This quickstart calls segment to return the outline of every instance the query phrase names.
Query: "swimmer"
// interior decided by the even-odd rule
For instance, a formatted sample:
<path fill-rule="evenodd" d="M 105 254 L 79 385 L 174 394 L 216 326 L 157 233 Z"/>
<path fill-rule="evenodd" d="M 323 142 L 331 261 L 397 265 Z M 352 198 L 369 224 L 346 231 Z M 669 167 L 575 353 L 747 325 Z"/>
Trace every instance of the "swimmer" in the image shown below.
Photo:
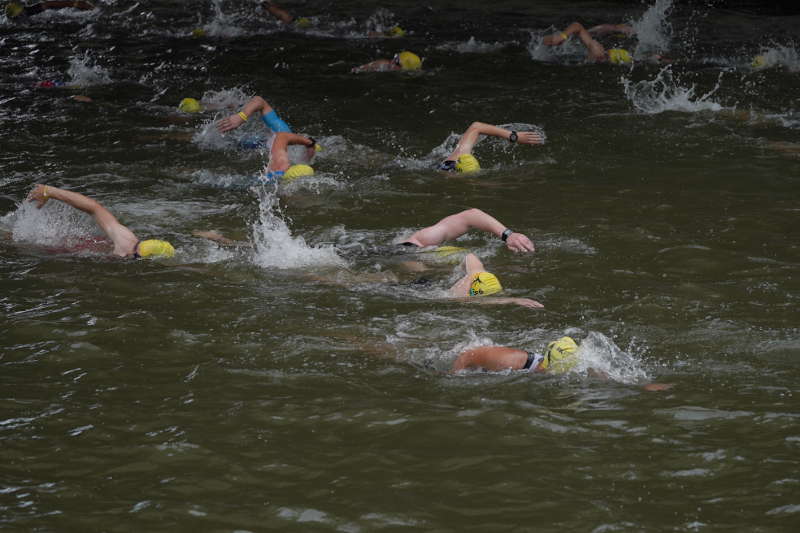
<path fill-rule="evenodd" d="M 412 52 L 408 51 L 402 51 L 394 56 L 392 59 L 379 59 L 371 62 L 351 69 L 351 73 L 374 72 L 379 72 L 420 70 L 422 65 L 422 61 L 420 57 Z"/>
<path fill-rule="evenodd" d="M 468 173 L 480 171 L 479 161 L 472 154 L 472 149 L 482 135 L 492 136 L 507 139 L 510 143 L 535 145 L 544 143 L 544 137 L 541 133 L 534 131 L 528 131 L 518 132 L 479 122 L 473 122 L 461 137 L 455 149 L 439 166 L 439 170 L 451 172 L 455 171 Z"/>
<path fill-rule="evenodd" d="M 172 245 L 166 241 L 153 239 L 142 241 L 130 230 L 125 226 L 118 222 L 114 215 L 98 202 L 79 193 L 37 183 L 28 196 L 26 200 L 37 203 L 37 208 L 41 208 L 51 199 L 55 199 L 91 215 L 113 245 L 113 255 L 123 258 L 164 257 L 172 257 L 175 251 Z"/>
<path fill-rule="evenodd" d="M 217 128 L 220 133 L 224 133 L 234 130 L 246 122 L 253 116 L 259 116 L 272 134 L 267 142 L 270 152 L 270 158 L 265 177 L 266 181 L 273 181 L 279 179 L 293 179 L 298 177 L 311 175 L 315 172 L 312 167 L 305 163 L 311 163 L 315 153 L 322 149 L 313 138 L 293 133 L 287 123 L 280 118 L 270 104 L 260 96 L 254 96 L 240 111 L 221 120 L 217 123 Z M 300 145 L 306 147 L 303 163 L 292 165 L 289 157 L 288 150 L 288 145 Z"/>
<path fill-rule="evenodd" d="M 509 249 L 515 252 L 531 252 L 535 250 L 533 242 L 524 234 L 515 232 L 490 215 L 477 208 L 473 208 L 448 216 L 431 226 L 421 229 L 401 241 L 401 246 L 408 247 L 414 246 L 421 248 L 438 245 L 446 241 L 455 239 L 475 228 L 495 235 L 503 241 Z M 448 291 L 452 298 L 468 298 L 474 296 L 489 296 L 502 290 L 502 286 L 495 275 L 488 272 L 475 254 L 468 253 L 463 262 L 465 273 Z M 527 298 L 507 298 L 496 297 L 489 299 L 481 299 L 478 303 L 495 304 L 515 304 L 532 308 L 542 308 L 543 304 Z"/>
<path fill-rule="evenodd" d="M 24 6 L 19 2 L 12 1 L 7 3 L 5 8 L 5 12 L 8 19 L 15 19 L 19 17 L 35 15 L 47 10 L 56 10 L 60 9 L 71 8 L 85 11 L 95 9 L 94 5 L 87 1 L 80 0 L 74 1 L 51 0 L 41 2 L 28 6 Z"/>
<path fill-rule="evenodd" d="M 542 353 L 501 346 L 483 346 L 464 351 L 454 361 L 450 372 L 454 373 L 466 370 L 475 370 L 480 369 L 494 372 L 508 370 L 521 371 L 538 374 L 546 373 L 553 374 L 564 374 L 576 367 L 579 361 L 579 347 L 572 337 L 565 336 L 549 343 Z M 672 388 L 672 384 L 656 383 L 651 383 L 643 386 L 644 390 L 651 391 L 663 391 Z M 603 370 L 587 369 L 593 376 L 605 379 L 610 378 Z"/>
<path fill-rule="evenodd" d="M 597 41 L 592 37 L 591 33 L 584 28 L 579 22 L 572 22 L 567 28 L 560 32 L 544 37 L 543 44 L 549 46 L 555 46 L 560 45 L 570 39 L 572 35 L 577 35 L 587 50 L 587 59 L 592 62 L 610 62 L 614 64 L 628 64 L 632 63 L 633 59 L 631 55 L 627 50 L 620 48 L 614 48 L 607 50 Z M 592 29 L 595 34 L 607 33 L 617 31 L 630 35 L 634 33 L 632 27 L 625 25 L 610 25 L 604 25 L 596 26 Z"/>
<path fill-rule="evenodd" d="M 285 24 L 290 24 L 294 21 L 294 17 L 287 11 L 280 6 L 272 2 L 268 1 L 263 1 L 262 6 L 266 11 L 276 19 L 281 22 Z"/>

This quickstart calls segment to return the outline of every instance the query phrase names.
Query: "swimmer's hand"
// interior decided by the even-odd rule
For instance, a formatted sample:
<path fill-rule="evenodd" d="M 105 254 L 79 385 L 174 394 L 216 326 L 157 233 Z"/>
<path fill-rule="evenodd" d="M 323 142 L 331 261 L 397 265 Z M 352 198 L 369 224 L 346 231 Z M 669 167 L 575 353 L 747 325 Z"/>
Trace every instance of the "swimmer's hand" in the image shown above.
<path fill-rule="evenodd" d="M 244 120 L 237 114 L 233 114 L 221 120 L 217 124 L 217 128 L 220 133 L 224 133 L 232 130 L 237 128 L 243 124 Z"/>
<path fill-rule="evenodd" d="M 515 232 L 509 235 L 506 241 L 506 246 L 511 250 L 515 252 L 534 252 L 535 248 L 533 243 L 525 234 Z"/>
<path fill-rule="evenodd" d="M 493 297 L 489 297 L 471 298 L 467 299 L 468 303 L 473 303 L 485 305 L 495 305 L 514 304 L 533 309 L 539 309 L 544 308 L 544 305 L 537 301 L 528 298 L 506 297 Z"/>
<path fill-rule="evenodd" d="M 517 139 L 517 144 L 527 144 L 531 145 L 544 144 L 545 140 L 541 133 L 536 131 L 527 131 L 523 132 L 518 132 Z"/>
<path fill-rule="evenodd" d="M 37 208 L 42 208 L 46 204 L 50 197 L 48 191 L 49 187 L 41 184 L 37 184 L 30 192 L 27 198 L 28 201 L 33 201 L 37 202 Z"/>
<path fill-rule="evenodd" d="M 193 236 L 199 237 L 211 240 L 225 246 L 235 246 L 242 245 L 243 243 L 230 239 L 224 236 L 217 231 L 209 230 L 208 231 L 194 230 L 192 233 Z"/>

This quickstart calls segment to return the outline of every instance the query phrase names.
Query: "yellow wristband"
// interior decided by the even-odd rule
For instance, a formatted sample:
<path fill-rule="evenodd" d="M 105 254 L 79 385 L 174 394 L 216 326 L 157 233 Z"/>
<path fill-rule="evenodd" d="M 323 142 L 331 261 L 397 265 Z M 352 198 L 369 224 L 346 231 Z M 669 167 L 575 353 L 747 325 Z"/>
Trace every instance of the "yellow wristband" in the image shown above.
<path fill-rule="evenodd" d="M 45 185 L 43 189 L 43 196 L 44 198 L 48 198 L 48 194 L 47 193 L 48 187 Z"/>
<path fill-rule="evenodd" d="M 560 34 L 564 40 L 568 40 L 569 36 L 566 33 L 562 32 Z"/>
<path fill-rule="evenodd" d="M 248 121 L 248 115 L 241 111 L 236 114 L 244 121 Z"/>

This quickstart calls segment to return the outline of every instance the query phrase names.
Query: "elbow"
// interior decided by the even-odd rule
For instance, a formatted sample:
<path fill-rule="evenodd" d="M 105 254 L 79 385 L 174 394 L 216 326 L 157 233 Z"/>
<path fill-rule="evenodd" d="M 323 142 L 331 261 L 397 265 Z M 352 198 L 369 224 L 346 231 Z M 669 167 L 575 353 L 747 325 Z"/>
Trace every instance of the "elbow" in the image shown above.
<path fill-rule="evenodd" d="M 469 125 L 468 131 L 475 131 L 479 133 L 486 127 L 488 126 L 487 124 L 482 122 L 476 121 L 475 121 Z"/>

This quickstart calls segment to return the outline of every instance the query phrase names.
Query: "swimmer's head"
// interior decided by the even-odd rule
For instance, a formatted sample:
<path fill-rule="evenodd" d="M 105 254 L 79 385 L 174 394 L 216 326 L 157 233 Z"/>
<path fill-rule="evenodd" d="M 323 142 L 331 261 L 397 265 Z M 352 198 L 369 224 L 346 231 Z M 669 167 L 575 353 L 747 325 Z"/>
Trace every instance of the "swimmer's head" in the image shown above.
<path fill-rule="evenodd" d="M 197 38 L 204 37 L 206 33 L 204 29 L 202 28 L 197 28 L 193 30 L 192 29 L 191 36 Z"/>
<path fill-rule="evenodd" d="M 627 50 L 619 48 L 614 48 L 608 50 L 609 61 L 614 64 L 628 64 L 632 62 L 633 58 Z"/>
<path fill-rule="evenodd" d="M 474 275 L 470 286 L 469 293 L 470 296 L 484 296 L 493 294 L 502 291 L 502 287 L 497 277 L 493 274 L 486 272 L 479 272 Z"/>
<path fill-rule="evenodd" d="M 15 2 L 9 2 L 5 8 L 5 13 L 8 19 L 19 17 L 24 11 L 24 8 L 21 3 Z"/>
<path fill-rule="evenodd" d="M 303 164 L 297 164 L 291 166 L 284 174 L 282 178 L 284 182 L 288 182 L 301 177 L 314 175 L 314 170 L 311 166 Z"/>
<path fill-rule="evenodd" d="M 202 110 L 200 103 L 196 99 L 192 98 L 185 98 L 181 100 L 179 105 L 179 109 L 184 112 L 189 113 L 196 113 Z"/>
<path fill-rule="evenodd" d="M 155 239 L 148 240 L 142 241 L 138 244 L 137 254 L 141 257 L 173 257 L 175 253 L 175 249 L 169 242 Z"/>
<path fill-rule="evenodd" d="M 417 70 L 421 68 L 422 61 L 419 56 L 411 52 L 407 51 L 403 51 L 395 56 L 394 60 L 395 64 L 399 65 L 402 70 Z"/>
<path fill-rule="evenodd" d="M 477 159 L 471 154 L 461 154 L 458 158 L 456 162 L 455 169 L 459 172 L 467 173 L 471 173 L 480 171 L 480 165 Z"/>
<path fill-rule="evenodd" d="M 306 28 L 310 26 L 311 22 L 309 18 L 305 17 L 301 17 L 295 20 L 295 25 L 299 28 Z"/>
<path fill-rule="evenodd" d="M 402 37 L 406 35 L 406 31 L 402 28 L 400 26 L 396 25 L 389 30 L 388 33 L 391 37 Z"/>
<path fill-rule="evenodd" d="M 577 365 L 578 361 L 578 357 L 577 353 L 578 347 L 574 340 L 571 337 L 565 336 L 549 343 L 545 351 L 544 357 L 540 364 L 540 368 L 545 369 L 552 373 L 566 373 Z"/>
<path fill-rule="evenodd" d="M 758 55 L 753 58 L 751 65 L 754 68 L 761 68 L 765 66 L 766 64 L 766 59 L 764 55 Z"/>

